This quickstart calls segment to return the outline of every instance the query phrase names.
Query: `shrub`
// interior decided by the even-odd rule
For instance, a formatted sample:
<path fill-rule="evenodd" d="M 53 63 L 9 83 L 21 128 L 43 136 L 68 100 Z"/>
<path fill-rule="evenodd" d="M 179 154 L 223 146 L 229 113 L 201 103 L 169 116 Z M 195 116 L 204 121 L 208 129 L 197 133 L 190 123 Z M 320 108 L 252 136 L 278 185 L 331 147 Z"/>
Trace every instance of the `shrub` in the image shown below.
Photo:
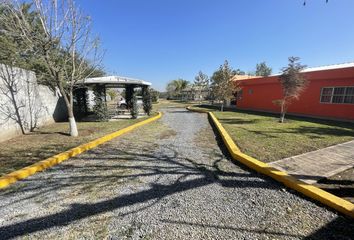
<path fill-rule="evenodd" d="M 159 95 L 160 95 L 158 91 L 154 90 L 149 91 L 152 93 L 150 93 L 151 95 L 151 100 L 153 103 L 157 103 L 159 100 Z"/>
<path fill-rule="evenodd" d="M 130 111 L 133 119 L 136 119 L 138 116 L 139 109 L 137 101 L 137 94 L 135 93 L 133 93 L 131 101 L 131 106 Z"/>
<path fill-rule="evenodd" d="M 108 121 L 109 116 L 107 106 L 105 100 L 104 101 L 105 96 L 105 92 L 103 87 L 98 86 L 93 89 L 94 91 L 94 100 L 95 104 L 93 108 L 93 111 L 94 113 L 97 117 L 99 121 Z"/>
<path fill-rule="evenodd" d="M 145 88 L 143 91 L 143 106 L 144 112 L 148 115 L 150 115 L 152 108 L 152 103 L 151 92 L 149 88 Z"/>

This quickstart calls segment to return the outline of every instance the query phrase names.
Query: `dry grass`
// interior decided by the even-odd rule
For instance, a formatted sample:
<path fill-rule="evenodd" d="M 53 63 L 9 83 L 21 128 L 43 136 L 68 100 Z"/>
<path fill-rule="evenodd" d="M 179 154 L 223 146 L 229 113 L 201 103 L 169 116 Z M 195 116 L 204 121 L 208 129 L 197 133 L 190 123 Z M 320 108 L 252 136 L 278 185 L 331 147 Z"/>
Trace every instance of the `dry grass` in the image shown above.
<path fill-rule="evenodd" d="M 41 128 L 32 133 L 25 135 L 16 137 L 0 144 L 0 176 L 19 169 L 64 151 L 118 130 L 145 119 L 147 118 L 142 118 L 138 119 L 124 119 L 112 122 L 78 122 L 79 136 L 77 137 L 71 137 L 67 134 L 68 130 L 68 123 L 55 123 Z"/>
<path fill-rule="evenodd" d="M 266 162 L 269 162 L 315 150 L 351 140 L 354 138 L 354 125 L 349 123 L 333 121 L 319 120 L 308 118 L 293 117 L 287 116 L 285 123 L 279 123 L 278 115 L 266 114 L 252 112 L 238 111 L 227 111 L 221 112 L 214 109 L 208 109 L 213 111 L 216 116 L 243 152 L 249 155 Z"/>
<path fill-rule="evenodd" d="M 159 99 L 159 102 L 153 104 L 154 109 L 157 111 L 160 109 L 165 108 L 185 108 L 185 107 L 199 103 L 200 102 L 190 101 L 185 101 L 173 100 Z"/>

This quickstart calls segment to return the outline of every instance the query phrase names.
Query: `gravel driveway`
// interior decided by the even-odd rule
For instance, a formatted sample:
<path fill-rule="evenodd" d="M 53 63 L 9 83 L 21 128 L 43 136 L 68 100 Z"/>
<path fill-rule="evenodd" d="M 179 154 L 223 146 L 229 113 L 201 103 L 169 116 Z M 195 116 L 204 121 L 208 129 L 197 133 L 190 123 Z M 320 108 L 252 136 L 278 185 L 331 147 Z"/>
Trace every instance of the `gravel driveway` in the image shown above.
<path fill-rule="evenodd" d="M 76 157 L 46 171 L 19 182 L 0 192 L 0 239 L 20 238 L 31 239 L 354 239 L 354 225 L 352 221 L 285 188 L 276 182 L 233 163 L 224 154 L 217 141 L 205 114 L 192 113 L 180 108 L 166 108 L 162 119 Z"/>

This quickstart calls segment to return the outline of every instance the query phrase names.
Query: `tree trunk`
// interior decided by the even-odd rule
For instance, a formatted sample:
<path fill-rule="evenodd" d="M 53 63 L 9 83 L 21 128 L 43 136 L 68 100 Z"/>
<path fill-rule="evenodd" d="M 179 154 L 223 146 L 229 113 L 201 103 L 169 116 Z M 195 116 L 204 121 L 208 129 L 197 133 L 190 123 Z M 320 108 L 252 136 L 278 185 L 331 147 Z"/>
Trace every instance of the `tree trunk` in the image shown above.
<path fill-rule="evenodd" d="M 69 120 L 70 130 L 70 136 L 77 137 L 78 135 L 77 125 L 74 117 L 73 110 L 73 89 L 71 86 L 70 91 L 69 97 L 70 107 L 68 109 Z"/>
<path fill-rule="evenodd" d="M 221 107 L 221 112 L 223 112 L 224 106 L 224 102 L 223 100 Z"/>
<path fill-rule="evenodd" d="M 69 120 L 70 132 L 70 136 L 77 137 L 78 135 L 77 125 L 75 120 L 72 108 L 68 109 Z"/>
<path fill-rule="evenodd" d="M 281 123 L 283 123 L 285 118 L 285 105 L 284 100 L 281 104 L 281 113 L 279 121 Z"/>
<path fill-rule="evenodd" d="M 229 107 L 231 103 L 231 100 L 228 98 L 226 101 L 226 106 Z"/>
<path fill-rule="evenodd" d="M 74 137 L 78 136 L 77 124 L 76 123 L 73 112 L 73 103 L 72 94 L 71 92 L 70 98 L 69 100 L 63 87 L 60 83 L 60 81 L 58 81 L 59 83 L 58 85 L 60 92 L 62 95 L 64 99 L 67 109 L 69 123 L 70 131 L 70 136 Z"/>

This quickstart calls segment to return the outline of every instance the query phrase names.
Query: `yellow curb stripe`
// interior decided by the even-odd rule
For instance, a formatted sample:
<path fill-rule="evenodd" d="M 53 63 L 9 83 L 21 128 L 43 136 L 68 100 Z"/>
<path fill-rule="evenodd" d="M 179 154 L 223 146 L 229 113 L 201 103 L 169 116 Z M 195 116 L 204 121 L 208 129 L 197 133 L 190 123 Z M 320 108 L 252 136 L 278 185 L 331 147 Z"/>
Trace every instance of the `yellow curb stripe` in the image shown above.
<path fill-rule="evenodd" d="M 354 204 L 342 198 L 336 196 L 330 193 L 319 188 L 301 181 L 291 176 L 285 172 L 274 168 L 265 163 L 247 155 L 241 152 L 235 143 L 227 132 L 220 123 L 212 112 L 207 111 L 198 109 L 198 112 L 204 111 L 203 112 L 208 114 L 217 128 L 219 132 L 222 137 L 223 141 L 230 153 L 233 159 L 238 161 L 250 168 L 256 171 L 266 175 L 282 183 L 286 186 L 295 190 L 303 194 L 328 206 L 344 214 L 354 218 Z M 186 108 L 191 111 L 195 111 L 196 109 L 190 107 Z"/>
<path fill-rule="evenodd" d="M 131 131 L 141 126 L 149 123 L 161 118 L 162 115 L 160 111 L 156 116 L 147 119 L 112 133 L 104 136 L 92 141 L 71 149 L 59 154 L 53 156 L 44 160 L 38 162 L 29 166 L 13 172 L 4 176 L 0 178 L 0 189 L 8 187 L 9 185 L 18 181 L 19 180 L 29 177 L 37 172 L 42 171 L 48 168 L 58 164 L 64 161 L 81 153 L 91 149 L 112 139 L 122 135 Z"/>
<path fill-rule="evenodd" d="M 221 124 L 216 118 L 214 114 L 210 112 L 208 112 L 210 118 L 211 118 L 218 130 L 221 134 L 222 138 L 224 142 L 228 142 L 227 147 L 230 152 L 240 152 L 240 150 L 234 142 L 230 136 Z"/>

